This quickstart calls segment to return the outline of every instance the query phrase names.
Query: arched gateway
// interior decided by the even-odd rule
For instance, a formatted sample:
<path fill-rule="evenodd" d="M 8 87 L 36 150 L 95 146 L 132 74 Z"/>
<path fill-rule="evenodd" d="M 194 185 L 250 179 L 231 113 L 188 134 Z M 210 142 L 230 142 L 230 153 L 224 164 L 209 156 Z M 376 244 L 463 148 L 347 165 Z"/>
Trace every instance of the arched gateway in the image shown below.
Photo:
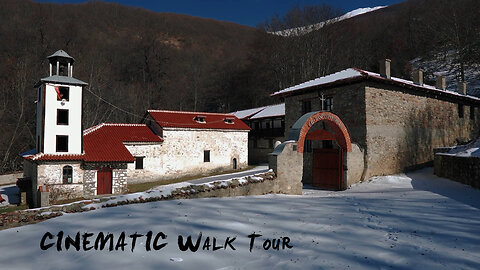
<path fill-rule="evenodd" d="M 329 112 L 311 112 L 300 117 L 292 127 L 290 131 L 288 139 L 292 141 L 297 141 L 297 152 L 303 154 L 305 150 L 305 140 L 316 141 L 336 141 L 339 148 L 323 148 L 313 149 L 313 161 L 307 161 L 306 170 L 310 170 L 311 174 L 311 184 L 317 187 L 329 189 L 340 190 L 345 189 L 344 172 L 344 153 L 352 151 L 352 147 L 350 137 L 346 127 L 338 116 Z M 311 129 L 315 124 L 321 122 L 325 123 L 322 129 Z M 327 125 L 329 130 L 325 129 Z"/>

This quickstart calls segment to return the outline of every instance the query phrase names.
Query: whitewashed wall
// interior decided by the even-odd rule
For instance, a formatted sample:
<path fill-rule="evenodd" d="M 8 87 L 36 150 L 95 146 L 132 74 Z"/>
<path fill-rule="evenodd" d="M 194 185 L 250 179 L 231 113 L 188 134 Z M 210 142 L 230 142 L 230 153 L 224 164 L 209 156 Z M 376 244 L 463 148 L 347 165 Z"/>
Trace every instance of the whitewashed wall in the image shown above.
<path fill-rule="evenodd" d="M 130 182 L 149 181 L 174 178 L 189 175 L 195 175 L 204 174 L 216 171 L 229 170 L 233 169 L 233 158 L 237 158 L 237 168 L 245 168 L 248 164 L 248 131 L 185 129 L 180 129 L 164 128 L 163 135 L 164 142 L 159 145 L 152 145 L 126 144 L 127 149 L 135 156 L 144 156 L 144 170 L 135 170 L 135 164 L 128 164 L 127 174 Z M 210 150 L 210 162 L 204 162 L 204 150 Z"/>
<path fill-rule="evenodd" d="M 44 153 L 51 154 L 56 154 L 56 135 L 68 135 L 68 154 L 81 154 L 82 130 L 81 120 L 82 100 L 82 86 L 76 86 L 57 84 L 46 84 L 45 97 L 45 110 L 45 117 L 44 147 Z M 57 109 L 69 109 L 69 125 L 57 125 Z M 69 101 L 64 102 L 57 100 L 57 94 L 54 86 L 69 87 L 70 91 L 69 96 Z M 40 116 L 37 120 L 37 132 L 37 136 L 42 136 L 41 127 L 41 120 Z M 40 112 L 37 111 L 37 115 L 41 115 L 41 99 L 38 103 L 37 108 Z"/>

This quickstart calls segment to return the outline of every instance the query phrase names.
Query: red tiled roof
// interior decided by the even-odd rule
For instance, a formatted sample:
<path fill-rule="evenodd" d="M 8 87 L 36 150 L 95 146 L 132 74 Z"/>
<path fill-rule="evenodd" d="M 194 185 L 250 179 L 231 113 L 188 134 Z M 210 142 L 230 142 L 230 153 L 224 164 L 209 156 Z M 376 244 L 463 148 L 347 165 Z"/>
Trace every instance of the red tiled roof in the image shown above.
<path fill-rule="evenodd" d="M 250 130 L 249 126 L 235 116 L 231 114 L 210 113 L 200 112 L 167 111 L 163 110 L 148 110 L 148 114 L 150 114 L 155 121 L 162 127 L 186 128 L 209 129 L 222 129 L 245 130 Z M 201 122 L 195 121 L 196 116 L 205 117 L 205 122 Z M 228 119 L 232 119 L 234 123 L 227 123 L 225 120 Z"/>
<path fill-rule="evenodd" d="M 82 160 L 88 162 L 133 162 L 135 159 L 123 144 L 125 142 L 161 142 L 164 140 L 154 134 L 152 130 L 144 124 L 106 124 L 104 123 L 85 130 L 83 134 L 84 154 L 77 155 L 67 154 L 45 154 L 41 153 L 33 154 L 21 154 L 24 158 L 37 161 L 69 161 Z"/>
<path fill-rule="evenodd" d="M 123 142 L 161 142 L 163 141 L 159 136 L 155 135 L 151 129 L 144 124 L 100 124 L 100 125 L 87 129 L 84 133 L 84 161 L 89 162 L 134 162 L 134 158 L 124 145 Z"/>

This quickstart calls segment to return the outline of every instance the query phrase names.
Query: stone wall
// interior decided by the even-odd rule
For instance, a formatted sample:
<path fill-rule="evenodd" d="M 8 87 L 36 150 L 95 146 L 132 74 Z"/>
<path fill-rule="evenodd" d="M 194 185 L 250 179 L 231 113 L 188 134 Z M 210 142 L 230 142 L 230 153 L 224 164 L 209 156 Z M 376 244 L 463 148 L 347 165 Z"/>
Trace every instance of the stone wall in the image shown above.
<path fill-rule="evenodd" d="M 95 196 L 97 191 L 97 174 L 96 176 L 97 171 L 95 170 L 85 170 L 84 173 L 84 184 L 83 191 L 84 197 L 88 198 L 91 197 Z"/>
<path fill-rule="evenodd" d="M 293 125 L 302 115 L 302 102 L 306 100 L 311 100 L 311 111 L 321 111 L 321 95 L 323 94 L 324 98 L 333 97 L 333 108 L 332 113 L 336 114 L 342 121 L 345 125 L 351 138 L 351 142 L 356 144 L 364 150 L 366 147 L 366 138 L 365 91 L 365 83 L 358 83 L 341 87 L 320 90 L 320 91 L 301 95 L 288 97 L 285 99 L 286 109 L 285 123 L 286 129 L 285 134 L 287 141 L 290 129 Z M 321 141 L 311 141 L 312 152 L 304 151 L 303 160 L 303 171 L 302 173 L 303 183 L 310 184 L 313 182 L 313 149 L 322 148 L 323 146 Z M 344 165 L 359 163 L 363 163 L 363 156 L 355 154 L 350 156 L 350 161 L 344 158 Z M 347 174 L 348 166 L 345 172 L 345 177 L 350 176 L 347 186 L 351 185 L 354 180 L 359 182 L 362 176 L 358 177 L 358 169 L 353 173 Z M 323 124 L 320 122 L 313 125 L 309 131 L 313 131 L 324 128 Z M 353 161 L 353 156 L 361 159 L 358 161 Z M 337 143 L 333 143 L 333 148 L 338 148 Z M 328 131 L 332 132 L 326 125 L 325 127 Z"/>
<path fill-rule="evenodd" d="M 466 157 L 450 155 L 446 154 L 439 153 L 435 154 L 434 163 L 434 174 L 438 176 L 450 179 L 461 183 L 469 185 L 476 188 L 480 188 L 480 158 L 476 157 Z"/>
<path fill-rule="evenodd" d="M 83 196 L 83 170 L 80 162 L 57 162 L 53 164 L 49 163 L 37 164 L 37 183 L 36 190 L 40 186 L 48 186 L 50 190 L 50 202 L 61 200 L 77 198 Z M 71 184 L 63 184 L 63 168 L 66 166 L 71 166 L 73 170 L 73 174 L 72 175 L 73 179 Z"/>
<path fill-rule="evenodd" d="M 303 186 L 302 182 L 303 166 L 303 154 L 296 152 L 297 142 L 285 142 L 275 148 L 274 152 L 269 155 L 269 167 L 275 172 L 280 191 L 289 194 L 302 194 L 302 190 Z"/>
<path fill-rule="evenodd" d="M 351 141 L 356 143 L 362 147 L 366 147 L 366 129 L 365 125 L 366 121 L 365 108 L 365 83 L 359 83 L 341 87 L 325 89 L 320 90 L 320 91 L 296 96 L 286 97 L 285 100 L 286 111 L 285 120 L 285 137 L 287 141 L 290 129 L 293 125 L 302 115 L 302 102 L 305 100 L 311 100 L 311 107 L 312 111 L 321 111 L 321 102 L 320 98 L 323 93 L 325 98 L 329 97 L 333 97 L 333 108 L 332 113 L 336 114 L 342 121 L 345 125 L 351 137 Z M 322 124 L 321 123 L 317 123 L 311 130 L 312 130 Z"/>
<path fill-rule="evenodd" d="M 456 145 L 458 141 L 468 141 L 478 135 L 478 114 L 473 120 L 469 119 L 470 106 L 464 106 L 464 117 L 460 118 L 458 112 L 458 103 L 447 100 L 442 100 L 424 95 L 417 90 L 414 94 L 402 88 L 397 88 L 393 86 L 388 86 L 390 90 L 385 90 L 385 85 L 372 83 L 366 88 L 366 108 L 367 144 L 368 168 L 366 177 L 396 173 L 413 168 L 417 165 L 433 161 L 433 148 L 449 145 Z"/>
<path fill-rule="evenodd" d="M 344 166 L 345 170 L 346 188 L 349 187 L 353 184 L 364 180 L 365 163 L 364 156 L 364 151 L 356 144 L 352 143 L 352 152 L 347 152 L 346 155 L 346 163 L 345 161 L 346 166 Z"/>
<path fill-rule="evenodd" d="M 121 194 L 127 192 L 127 169 L 116 169 L 112 170 L 112 194 Z"/>
<path fill-rule="evenodd" d="M 139 156 L 144 157 L 144 169 L 140 170 L 136 170 L 134 164 L 128 164 L 127 174 L 129 175 L 128 181 L 131 183 L 145 181 L 152 181 L 175 178 L 192 175 L 207 174 L 213 172 L 228 170 L 233 170 L 233 159 L 237 159 L 237 169 L 242 169 L 248 167 L 248 132 L 244 131 L 224 130 L 180 129 L 172 129 L 166 128 L 162 131 L 164 140 L 163 144 L 155 145 L 126 144 L 127 149 L 135 156 Z M 204 162 L 204 150 L 210 150 L 210 162 Z"/>

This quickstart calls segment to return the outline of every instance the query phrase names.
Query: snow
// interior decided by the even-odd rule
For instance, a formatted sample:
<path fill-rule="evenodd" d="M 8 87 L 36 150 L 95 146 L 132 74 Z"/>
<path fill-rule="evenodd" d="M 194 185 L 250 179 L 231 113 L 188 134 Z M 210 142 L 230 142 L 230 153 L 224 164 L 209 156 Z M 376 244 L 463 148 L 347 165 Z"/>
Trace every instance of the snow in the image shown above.
<path fill-rule="evenodd" d="M 272 117 L 279 116 L 285 116 L 285 103 L 280 104 L 274 105 L 273 105 L 265 107 L 265 109 L 257 113 L 250 117 L 250 119 L 256 119 Z"/>
<path fill-rule="evenodd" d="M 350 68 L 345 70 L 312 80 L 278 91 L 272 94 L 273 97 L 278 94 L 282 94 L 299 90 L 315 86 L 318 86 L 346 79 L 352 79 L 360 77 L 364 77 L 368 76 L 380 78 L 382 76 L 377 73 L 363 70 L 355 68 Z M 412 81 L 399 78 L 395 77 L 391 77 L 390 80 L 406 85 L 417 87 L 449 94 L 450 95 L 457 96 L 466 97 L 472 100 L 480 101 L 479 97 L 468 95 L 464 95 L 454 91 L 448 90 L 442 90 L 430 85 L 425 84 L 419 85 Z"/>
<path fill-rule="evenodd" d="M 251 109 L 243 110 L 231 113 L 234 114 L 237 118 L 242 119 L 247 118 L 265 109 L 265 107 L 258 107 L 260 108 L 255 108 Z"/>
<path fill-rule="evenodd" d="M 425 80 L 436 81 L 435 75 L 442 75 L 446 77 L 447 89 L 452 92 L 456 92 L 458 87 L 457 83 L 459 66 L 454 64 L 455 54 L 453 50 L 444 54 L 440 53 L 435 54 L 432 58 L 416 58 L 411 61 L 413 67 L 416 69 L 421 67 L 424 71 Z M 467 83 L 467 94 L 474 96 L 480 96 L 480 64 L 465 65 L 465 80 Z"/>
<path fill-rule="evenodd" d="M 271 34 L 283 36 L 294 36 L 303 35 L 316 30 L 320 29 L 326 25 L 347 19 L 360 15 L 380 9 L 387 6 L 378 6 L 371 8 L 370 7 L 364 8 L 359 8 L 346 13 L 344 15 L 326 21 L 311 25 L 282 30 L 274 32 L 270 32 Z"/>
<path fill-rule="evenodd" d="M 362 73 L 359 71 L 355 69 L 351 68 L 344 70 L 322 77 L 305 82 L 273 93 L 272 96 L 279 94 L 283 94 L 283 93 L 295 91 L 297 90 L 306 88 L 320 85 L 330 83 L 341 80 L 346 79 L 350 79 L 356 77 L 361 77 Z"/>
<path fill-rule="evenodd" d="M 367 182 L 354 185 L 351 189 L 341 192 L 304 189 L 304 194 L 296 196 L 273 195 L 227 198 L 214 198 L 164 201 L 107 208 L 82 213 L 68 214 L 36 224 L 0 231 L 0 264 L 2 269 L 130 269 L 325 269 L 480 269 L 480 191 L 467 186 L 432 175 L 432 168 L 409 173 L 389 176 L 376 177 Z M 127 234 L 125 251 L 91 250 L 87 251 L 74 249 L 58 251 L 55 246 L 44 251 L 40 249 L 41 238 L 47 231 L 54 235 L 54 239 L 45 242 L 54 244 L 60 231 L 73 237 L 78 232 L 95 234 L 89 238 L 91 247 L 99 232 L 112 233 L 116 242 L 123 231 Z M 181 251 L 177 244 L 177 237 L 192 235 L 194 242 L 201 231 L 203 240 L 208 236 L 212 241 L 215 236 L 219 250 L 202 250 L 203 242 L 197 252 Z M 146 251 L 146 236 L 137 238 L 135 249 L 131 252 L 131 240 L 128 236 L 136 232 L 144 235 L 151 230 L 153 235 L 162 232 L 167 236 L 165 240 L 160 238 L 159 242 L 168 244 L 160 250 Z M 285 239 L 289 237 L 292 248 L 264 250 L 263 246 L 265 239 Z M 227 237 L 237 237 L 232 244 L 235 249 L 223 248 Z M 251 253 L 249 249 L 250 240 L 247 236 L 255 233 L 263 235 L 255 239 Z"/>
<path fill-rule="evenodd" d="M 480 157 L 480 138 L 476 139 L 476 140 L 469 143 L 465 145 L 456 146 L 451 148 L 448 152 L 444 153 L 440 153 L 440 154 L 445 155 L 451 155 L 465 157 Z"/>

